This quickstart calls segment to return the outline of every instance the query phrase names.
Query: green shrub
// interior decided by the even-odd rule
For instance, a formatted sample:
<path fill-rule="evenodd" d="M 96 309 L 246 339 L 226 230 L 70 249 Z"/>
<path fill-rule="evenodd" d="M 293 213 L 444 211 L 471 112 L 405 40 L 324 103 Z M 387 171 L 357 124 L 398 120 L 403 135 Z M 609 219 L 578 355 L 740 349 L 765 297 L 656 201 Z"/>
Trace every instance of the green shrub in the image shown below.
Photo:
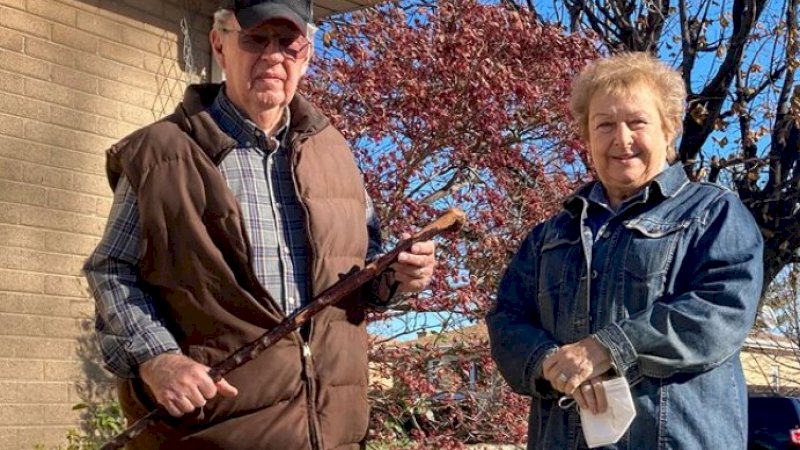
<path fill-rule="evenodd" d="M 109 400 L 101 403 L 79 403 L 74 406 L 72 410 L 83 410 L 81 430 L 69 430 L 66 437 L 67 442 L 66 446 L 59 445 L 52 450 L 97 450 L 107 441 L 125 429 L 125 420 L 117 400 Z M 48 450 L 42 444 L 35 446 L 35 450 Z"/>

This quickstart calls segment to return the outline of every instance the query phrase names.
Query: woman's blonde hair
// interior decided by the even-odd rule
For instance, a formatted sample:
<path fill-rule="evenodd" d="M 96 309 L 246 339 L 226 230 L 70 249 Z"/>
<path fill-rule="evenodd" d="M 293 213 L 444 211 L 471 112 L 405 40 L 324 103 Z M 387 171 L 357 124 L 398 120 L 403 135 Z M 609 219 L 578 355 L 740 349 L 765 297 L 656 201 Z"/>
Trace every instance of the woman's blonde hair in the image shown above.
<path fill-rule="evenodd" d="M 674 143 L 682 128 L 686 91 L 683 79 L 678 72 L 649 54 L 642 52 L 628 52 L 596 60 L 583 69 L 579 76 L 573 81 L 570 106 L 574 119 L 584 140 L 588 138 L 588 117 L 591 98 L 598 92 L 617 94 L 629 94 L 633 88 L 644 86 L 652 89 L 660 114 L 665 133 L 672 138 L 668 152 L 668 161 L 674 161 L 676 157 Z"/>

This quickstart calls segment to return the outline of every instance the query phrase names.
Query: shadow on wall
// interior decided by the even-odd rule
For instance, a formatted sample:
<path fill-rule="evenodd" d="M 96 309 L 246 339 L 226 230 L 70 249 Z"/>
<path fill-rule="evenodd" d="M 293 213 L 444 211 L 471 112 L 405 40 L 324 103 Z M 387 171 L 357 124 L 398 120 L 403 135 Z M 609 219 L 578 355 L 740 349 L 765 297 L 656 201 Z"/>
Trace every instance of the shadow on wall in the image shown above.
<path fill-rule="evenodd" d="M 49 447 L 44 444 L 38 444 L 34 446 L 34 450 L 92 450 L 97 449 L 123 430 L 127 426 L 116 396 L 116 378 L 102 367 L 102 358 L 99 346 L 95 338 L 94 327 L 94 319 L 84 318 L 80 323 L 82 332 L 78 339 L 77 355 L 81 363 L 81 367 L 84 377 L 75 382 L 75 391 L 79 402 L 73 406 L 73 410 L 80 411 L 80 422 L 77 429 L 71 429 L 63 437 L 63 442 L 54 447 Z"/>
<path fill-rule="evenodd" d="M 81 402 L 86 404 L 106 402 L 115 396 L 115 377 L 103 368 L 101 352 L 95 336 L 94 327 L 94 319 L 85 318 L 81 320 L 82 333 L 78 340 L 78 356 L 81 362 L 82 370 L 87 379 L 76 382 L 76 388 L 78 396 Z"/>
<path fill-rule="evenodd" d="M 144 28 L 158 38 L 157 45 L 152 39 L 148 44 L 133 38 L 127 39 L 123 35 L 123 42 L 132 46 L 149 45 L 148 51 L 158 53 L 145 61 L 143 69 L 154 74 L 154 97 L 148 106 L 152 112 L 152 119 L 156 120 L 172 112 L 182 98 L 186 87 L 189 83 L 208 82 L 211 78 L 211 52 L 207 37 L 212 21 L 213 14 L 219 4 L 217 0 L 78 0 L 85 4 L 97 7 L 98 14 L 114 20 L 133 23 Z"/>

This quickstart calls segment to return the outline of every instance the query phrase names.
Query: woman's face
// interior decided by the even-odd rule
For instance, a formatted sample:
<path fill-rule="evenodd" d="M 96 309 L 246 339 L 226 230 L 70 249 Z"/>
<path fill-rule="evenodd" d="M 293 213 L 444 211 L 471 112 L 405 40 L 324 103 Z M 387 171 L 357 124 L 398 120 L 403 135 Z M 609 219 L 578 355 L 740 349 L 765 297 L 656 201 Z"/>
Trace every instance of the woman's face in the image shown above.
<path fill-rule="evenodd" d="M 613 206 L 618 206 L 623 201 L 637 192 L 664 169 L 672 136 L 667 135 L 661 119 L 660 106 L 653 91 L 648 86 L 633 86 L 628 93 L 612 94 L 600 91 L 594 94 L 590 101 L 588 125 L 588 146 L 596 172 Z"/>

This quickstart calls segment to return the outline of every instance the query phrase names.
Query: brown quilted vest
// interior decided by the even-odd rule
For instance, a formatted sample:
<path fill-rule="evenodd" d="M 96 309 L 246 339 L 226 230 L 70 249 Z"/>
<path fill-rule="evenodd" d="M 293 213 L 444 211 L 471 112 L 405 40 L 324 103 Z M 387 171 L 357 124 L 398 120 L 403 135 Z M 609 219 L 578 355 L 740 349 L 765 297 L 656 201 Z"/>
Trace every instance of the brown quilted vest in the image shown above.
<path fill-rule="evenodd" d="M 218 93 L 219 85 L 191 86 L 174 114 L 129 136 L 108 151 L 108 177 L 113 188 L 123 173 L 137 193 L 142 231 L 140 274 L 185 354 L 210 366 L 278 324 L 285 317 L 272 296 L 256 281 L 240 208 L 216 166 L 236 143 L 221 131 L 205 110 Z M 368 423 L 365 311 L 357 294 L 315 316 L 306 348 L 300 332 L 292 333 L 249 363 L 225 376 L 239 390 L 239 395 L 231 399 L 214 398 L 200 412 L 170 424 L 157 424 L 132 442 L 130 449 L 174 448 L 244 450 L 358 449 L 366 438 Z M 290 131 L 295 186 L 305 212 L 313 296 L 324 290 L 345 274 L 364 265 L 367 248 L 364 189 L 358 167 L 345 140 L 312 105 L 297 95 L 290 106 L 292 121 Z M 129 420 L 134 420 L 156 405 L 139 379 L 120 381 L 120 401 Z"/>

